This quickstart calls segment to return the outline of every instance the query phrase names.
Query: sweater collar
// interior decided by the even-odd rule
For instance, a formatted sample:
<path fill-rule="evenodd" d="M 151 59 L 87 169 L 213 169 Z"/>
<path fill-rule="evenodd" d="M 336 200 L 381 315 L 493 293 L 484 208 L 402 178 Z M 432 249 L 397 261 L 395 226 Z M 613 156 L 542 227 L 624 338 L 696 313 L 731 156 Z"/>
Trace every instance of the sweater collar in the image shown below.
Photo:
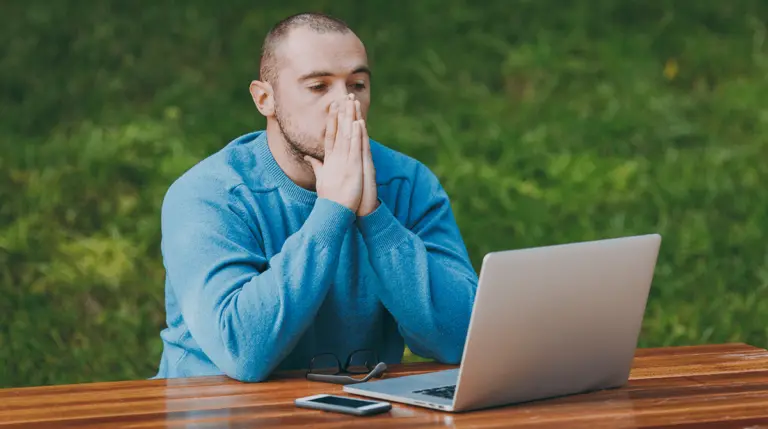
<path fill-rule="evenodd" d="M 301 187 L 291 180 L 285 173 L 279 165 L 274 157 L 272 152 L 267 143 L 267 134 L 264 130 L 254 141 L 256 155 L 264 167 L 264 172 L 273 183 L 282 191 L 292 199 L 307 204 L 314 204 L 317 198 L 317 193 Z"/>

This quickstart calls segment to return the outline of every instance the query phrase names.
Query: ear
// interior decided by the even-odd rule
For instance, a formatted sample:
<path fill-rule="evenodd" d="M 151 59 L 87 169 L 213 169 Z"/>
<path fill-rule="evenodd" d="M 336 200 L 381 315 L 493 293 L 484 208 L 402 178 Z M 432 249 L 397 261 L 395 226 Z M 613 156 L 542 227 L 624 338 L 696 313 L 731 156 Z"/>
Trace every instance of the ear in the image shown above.
<path fill-rule="evenodd" d="M 253 100 L 257 108 L 262 115 L 266 117 L 274 116 L 274 95 L 272 86 L 269 83 L 256 80 L 251 82 L 249 89 Z"/>

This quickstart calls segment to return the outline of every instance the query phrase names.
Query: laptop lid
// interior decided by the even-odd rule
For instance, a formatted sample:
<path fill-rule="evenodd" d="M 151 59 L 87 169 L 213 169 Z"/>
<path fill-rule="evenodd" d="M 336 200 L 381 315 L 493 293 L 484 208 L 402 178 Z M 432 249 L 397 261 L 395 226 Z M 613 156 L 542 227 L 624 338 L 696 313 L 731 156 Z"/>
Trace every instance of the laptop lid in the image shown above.
<path fill-rule="evenodd" d="M 484 258 L 454 399 L 454 410 L 459 411 L 534 400 L 620 386 L 627 382 L 641 327 L 661 241 L 659 234 L 645 235 L 488 253 Z"/>

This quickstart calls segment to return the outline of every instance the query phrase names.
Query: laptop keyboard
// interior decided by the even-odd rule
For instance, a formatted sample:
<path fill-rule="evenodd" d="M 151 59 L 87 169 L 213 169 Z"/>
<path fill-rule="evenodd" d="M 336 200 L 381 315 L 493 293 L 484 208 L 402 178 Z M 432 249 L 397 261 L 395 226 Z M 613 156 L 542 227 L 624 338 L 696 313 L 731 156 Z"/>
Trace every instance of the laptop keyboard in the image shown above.
<path fill-rule="evenodd" d="M 415 391 L 412 393 L 416 393 L 449 399 L 453 399 L 455 391 L 455 384 L 450 386 L 446 386 Z"/>

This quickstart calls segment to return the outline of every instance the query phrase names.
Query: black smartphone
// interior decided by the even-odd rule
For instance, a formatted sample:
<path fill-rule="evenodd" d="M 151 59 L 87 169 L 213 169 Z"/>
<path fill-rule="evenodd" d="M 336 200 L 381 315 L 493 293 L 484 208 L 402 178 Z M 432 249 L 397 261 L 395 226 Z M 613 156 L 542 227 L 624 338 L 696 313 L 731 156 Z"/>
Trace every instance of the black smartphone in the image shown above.
<path fill-rule="evenodd" d="M 297 407 L 349 414 L 359 416 L 363 416 L 377 414 L 389 411 L 392 407 L 390 403 L 379 401 L 364 400 L 342 396 L 327 394 L 319 394 L 311 396 L 295 399 L 295 404 Z"/>

